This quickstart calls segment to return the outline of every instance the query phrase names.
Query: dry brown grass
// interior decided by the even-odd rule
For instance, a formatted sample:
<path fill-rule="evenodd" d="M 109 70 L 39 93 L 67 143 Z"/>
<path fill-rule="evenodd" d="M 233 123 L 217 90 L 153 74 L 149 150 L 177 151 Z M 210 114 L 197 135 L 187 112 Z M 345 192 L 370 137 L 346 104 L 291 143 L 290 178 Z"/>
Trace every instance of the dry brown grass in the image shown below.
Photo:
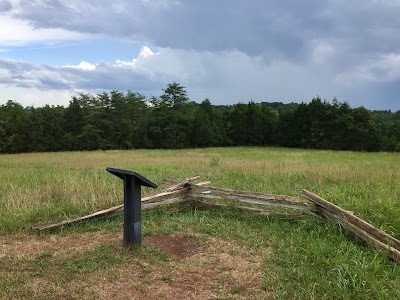
<path fill-rule="evenodd" d="M 47 252 L 52 254 L 53 257 L 63 259 L 75 253 L 93 249 L 98 245 L 114 243 L 122 240 L 122 234 L 113 232 L 97 232 L 70 233 L 66 235 L 52 234 L 40 236 L 28 234 L 8 235 L 0 236 L 0 257 L 7 257 L 15 259 L 27 259 Z"/>
<path fill-rule="evenodd" d="M 268 254 L 269 249 L 257 250 L 245 248 L 232 242 L 198 235 L 195 242 L 202 246 L 188 257 L 174 257 L 160 260 L 157 256 L 146 254 L 147 250 L 142 253 L 118 250 L 119 255 L 125 256 L 126 261 L 115 268 L 90 272 L 72 272 L 63 268 L 59 262 L 94 249 L 98 246 L 119 243 L 121 236 L 112 232 L 104 232 L 79 233 L 71 233 L 64 235 L 48 235 L 41 237 L 30 235 L 21 235 L 17 238 L 3 236 L 0 241 L 1 245 L 0 263 L 9 267 L 0 269 L 0 278 L 6 281 L 12 278 L 22 278 L 21 282 L 3 294 L 4 299 L 22 298 L 37 299 L 150 299 L 211 299 L 225 297 L 232 299 L 269 299 L 271 294 L 261 289 L 263 257 Z M 41 266 L 40 262 L 48 256 L 48 264 Z M 171 243 L 178 239 L 170 237 Z M 43 271 L 35 275 L 41 267 Z"/>
<path fill-rule="evenodd" d="M 203 180 L 211 180 L 214 185 L 255 191 L 298 196 L 298 191 L 304 188 L 329 196 L 331 201 L 344 205 L 349 204 L 348 209 L 360 211 L 363 217 L 369 218 L 365 204 L 368 200 L 368 206 L 375 205 L 379 207 L 388 206 L 382 210 L 400 211 L 397 200 L 400 196 L 400 155 L 393 153 L 363 153 L 255 148 L 212 148 L 214 149 L 107 151 L 22 154 L 12 155 L 0 155 L 0 164 L 2 168 L 0 175 L 0 219 L 5 218 L 6 223 L 24 215 L 28 222 L 47 222 L 52 220 L 81 215 L 122 203 L 121 181 L 104 171 L 107 166 L 136 170 L 156 182 L 160 182 L 164 179 L 180 179 L 194 175 L 201 175 Z M 144 194 L 153 193 L 150 189 L 143 189 Z M 7 227 L 17 226 L 12 224 Z"/>

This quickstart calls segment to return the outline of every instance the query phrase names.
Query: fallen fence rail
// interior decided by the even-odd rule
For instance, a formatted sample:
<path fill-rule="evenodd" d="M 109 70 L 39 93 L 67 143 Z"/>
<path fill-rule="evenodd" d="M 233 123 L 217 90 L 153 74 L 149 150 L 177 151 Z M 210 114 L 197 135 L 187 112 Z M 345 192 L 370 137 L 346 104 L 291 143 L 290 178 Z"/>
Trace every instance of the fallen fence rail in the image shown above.
<path fill-rule="evenodd" d="M 108 216 L 112 216 L 119 213 L 123 212 L 124 205 L 122 204 L 113 207 L 90 214 L 77 218 L 66 220 L 61 221 L 49 224 L 40 224 L 32 226 L 32 229 L 42 231 L 40 230 L 52 229 L 67 225 L 70 225 L 78 222 L 82 222 L 100 218 Z M 178 182 L 173 187 L 169 187 L 168 190 L 163 191 L 159 193 L 142 198 L 141 202 L 153 202 L 162 200 L 167 199 L 172 196 L 175 196 L 179 194 L 183 194 L 187 189 L 184 185 L 188 183 L 199 178 L 199 176 L 194 176 L 181 181 L 184 183 Z M 157 206 L 151 206 L 142 204 L 142 209 L 147 207 L 152 208 Z M 205 183 L 199 183 L 200 185 Z M 172 204 L 171 202 L 167 204 Z"/>
<path fill-rule="evenodd" d="M 124 207 L 120 205 L 115 207 L 97 212 L 78 218 L 66 220 L 50 224 L 38 225 L 32 226 L 32 229 L 41 231 L 43 230 L 54 229 L 62 226 L 69 225 L 76 223 L 81 222 L 97 219 L 104 217 L 108 217 L 123 213 Z M 186 201 L 186 199 L 180 197 L 178 198 L 174 198 L 161 201 L 157 202 L 145 203 L 142 204 L 142 211 L 152 209 L 152 208 L 165 206 L 177 203 L 181 203 Z"/>
<path fill-rule="evenodd" d="M 192 176 L 179 182 L 165 179 L 164 183 L 170 185 L 158 193 L 142 198 L 141 210 L 146 210 L 172 204 L 185 203 L 199 209 L 216 209 L 223 210 L 234 209 L 244 212 L 271 217 L 290 219 L 305 219 L 313 215 L 341 226 L 351 234 L 377 250 L 386 253 L 393 261 L 400 262 L 400 241 L 383 231 L 375 227 L 359 217 L 355 216 L 353 212 L 344 209 L 304 189 L 299 193 L 305 198 L 299 198 L 291 196 L 270 194 L 229 189 L 209 186 L 209 181 L 193 184 L 192 181 L 197 180 L 200 176 Z M 125 205 L 120 205 L 77 218 L 43 225 L 36 225 L 31 228 L 39 231 L 54 228 L 122 213 Z M 241 202 L 252 206 L 246 206 L 236 205 Z"/>
<path fill-rule="evenodd" d="M 263 199 L 246 197 L 238 195 L 225 195 L 206 193 L 201 193 L 191 192 L 188 194 L 189 198 L 195 198 L 212 199 L 230 201 L 245 203 L 261 205 L 279 207 L 291 209 L 306 210 L 311 210 L 310 206 L 297 204 L 292 204 L 275 201 L 265 200 Z"/>
<path fill-rule="evenodd" d="M 224 210 L 228 210 L 235 209 L 240 211 L 259 215 L 275 217 L 280 218 L 296 220 L 309 218 L 309 216 L 304 214 L 285 213 L 250 207 L 238 206 L 227 205 L 218 203 L 192 199 L 187 202 L 191 205 L 196 208 L 215 209 Z"/>
<path fill-rule="evenodd" d="M 187 186 L 193 189 L 199 189 L 205 191 L 215 192 L 219 194 L 227 195 L 231 195 L 247 197 L 260 199 L 273 200 L 285 202 L 286 201 L 290 203 L 300 203 L 306 205 L 310 203 L 309 201 L 299 198 L 290 196 L 282 195 L 269 194 L 258 192 L 252 192 L 237 190 L 228 189 L 206 186 L 201 186 L 190 184 Z"/>
<path fill-rule="evenodd" d="M 316 204 L 317 210 L 315 212 L 330 221 L 341 225 L 356 237 L 370 245 L 377 250 L 385 252 L 395 261 L 400 262 L 400 241 L 383 231 L 377 228 L 360 218 L 351 213 L 328 201 L 306 190 L 302 190 L 301 194 L 309 200 Z"/>

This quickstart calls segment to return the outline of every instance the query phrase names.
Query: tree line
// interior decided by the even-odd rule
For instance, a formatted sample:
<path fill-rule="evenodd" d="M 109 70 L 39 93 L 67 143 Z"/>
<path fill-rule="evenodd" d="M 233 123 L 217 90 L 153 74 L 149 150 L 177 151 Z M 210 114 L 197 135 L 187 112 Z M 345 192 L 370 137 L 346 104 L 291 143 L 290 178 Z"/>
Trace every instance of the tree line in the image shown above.
<path fill-rule="evenodd" d="M 0 106 L 0 153 L 38 152 L 80 150 L 150 148 L 178 148 L 224 146 L 276 146 L 319 149 L 352 150 L 357 151 L 400 151 L 400 111 L 370 111 L 363 107 L 351 108 L 348 103 L 340 103 L 335 99 L 330 102 L 315 98 L 308 103 L 297 103 L 284 104 L 280 102 L 240 103 L 233 105 L 213 105 L 207 98 L 200 104 L 190 101 L 185 88 L 176 82 L 167 85 L 160 97 L 148 99 L 136 92 L 123 93 L 118 91 L 106 92 L 97 95 L 83 94 L 72 97 L 68 107 L 59 106 L 23 107 L 14 100 Z"/>

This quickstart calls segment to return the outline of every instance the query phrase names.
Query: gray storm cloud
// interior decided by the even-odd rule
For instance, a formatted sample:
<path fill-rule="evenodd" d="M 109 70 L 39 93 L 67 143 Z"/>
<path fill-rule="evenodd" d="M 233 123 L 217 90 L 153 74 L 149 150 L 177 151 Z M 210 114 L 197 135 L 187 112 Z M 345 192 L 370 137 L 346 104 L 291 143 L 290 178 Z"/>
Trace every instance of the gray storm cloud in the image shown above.
<path fill-rule="evenodd" d="M 0 1 L 0 12 L 6 12 L 11 10 L 12 8 L 12 6 L 10 2 L 5 0 L 1 0 L 3 1 Z"/>
<path fill-rule="evenodd" d="M 213 1 L 209 0 L 197 1 L 108 1 L 104 0 L 90 1 L 31 0 L 22 2 L 14 17 L 28 20 L 38 28 L 61 28 L 81 32 L 107 34 L 135 40 L 143 40 L 161 47 L 214 51 L 220 51 L 236 49 L 251 55 L 282 56 L 297 60 L 307 53 L 309 42 L 316 39 L 338 40 L 347 45 L 348 59 L 362 58 L 364 54 L 389 51 L 394 48 L 400 49 L 400 17 L 400 3 L 395 1 L 275 1 L 263 0 L 249 1 L 231 0 Z"/>
<path fill-rule="evenodd" d="M 41 87 L 61 88 L 69 84 L 71 88 L 134 89 L 138 87 L 146 90 L 159 89 L 168 81 L 176 80 L 196 90 L 197 97 L 223 97 L 225 103 L 233 98 L 243 100 L 250 98 L 263 100 L 267 97 L 277 100 L 307 101 L 318 94 L 329 99 L 335 96 L 354 105 L 366 103 L 371 107 L 383 104 L 399 108 L 400 80 L 399 66 L 400 48 L 400 2 L 396 0 L 379 1 L 375 0 L 281 1 L 264 0 L 244 1 L 238 0 L 204 1 L 184 0 L 113 0 L 62 1 L 58 0 L 33 0 L 15 2 L 11 11 L 13 17 L 28 22 L 36 28 L 57 28 L 79 33 L 106 36 L 160 47 L 162 54 L 142 61 L 133 68 L 123 68 L 108 64 L 102 64 L 92 71 L 76 69 L 54 68 L 50 71 L 56 74 L 56 81 L 43 79 L 39 71 L 28 74 L 17 73 L 7 79 L 3 76 L 2 83 L 7 80 L 13 84 L 29 84 L 37 81 Z M 3 62 L 3 69 L 37 68 L 37 66 L 19 65 L 5 67 Z M 5 1 L 0 1 L 0 9 L 10 9 Z"/>

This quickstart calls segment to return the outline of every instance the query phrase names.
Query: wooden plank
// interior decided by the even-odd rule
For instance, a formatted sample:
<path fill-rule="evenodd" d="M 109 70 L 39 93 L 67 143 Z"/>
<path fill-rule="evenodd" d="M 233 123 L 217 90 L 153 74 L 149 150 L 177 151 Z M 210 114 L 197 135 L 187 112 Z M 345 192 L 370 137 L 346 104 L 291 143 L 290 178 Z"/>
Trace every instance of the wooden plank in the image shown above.
<path fill-rule="evenodd" d="M 173 185 L 178 183 L 177 181 L 171 180 L 163 180 L 163 184 L 169 185 Z M 200 186 L 207 185 L 211 184 L 211 181 L 202 181 L 204 182 L 200 182 L 193 185 Z M 191 185 L 191 183 L 187 183 L 185 187 L 188 185 Z"/>
<path fill-rule="evenodd" d="M 212 183 L 210 182 L 212 181 L 202 181 L 204 182 L 200 182 L 193 185 L 197 187 L 202 186 L 206 186 Z M 183 187 L 190 188 L 192 184 L 191 184 L 190 183 L 186 185 Z"/>
<path fill-rule="evenodd" d="M 180 203 L 187 202 L 187 199 L 183 197 L 176 197 L 178 198 L 173 198 L 158 202 L 152 203 L 143 203 L 142 206 L 142 211 L 148 210 L 153 208 L 171 205 L 172 204 L 176 204 Z M 123 212 L 123 208 L 121 211 Z"/>
<path fill-rule="evenodd" d="M 271 206 L 282 207 L 291 209 L 304 210 L 309 210 L 313 209 L 309 206 L 298 204 L 293 204 L 283 203 L 275 201 L 272 201 L 264 199 L 246 198 L 246 197 L 230 195 L 218 195 L 214 194 L 204 193 L 189 192 L 187 197 L 200 198 L 210 199 L 225 200 L 247 203 L 262 205 Z"/>
<path fill-rule="evenodd" d="M 390 235 L 379 229 L 370 224 L 362 219 L 350 213 L 336 205 L 306 190 L 302 190 L 301 194 L 308 199 L 318 205 L 324 208 L 333 214 L 338 216 L 348 222 L 364 230 L 371 235 L 375 237 L 380 241 L 385 243 L 399 251 L 400 251 L 400 241 Z"/>
<path fill-rule="evenodd" d="M 181 193 L 183 193 L 189 189 L 185 188 L 179 188 L 179 189 L 171 191 L 165 192 L 160 192 L 160 193 L 148 196 L 141 199 L 142 202 L 151 202 L 158 201 L 164 198 Z M 123 208 L 123 205 L 122 206 Z"/>
<path fill-rule="evenodd" d="M 357 238 L 379 251 L 381 251 L 389 255 L 391 259 L 397 262 L 400 262 L 400 251 L 387 245 L 370 235 L 365 231 L 350 223 L 344 219 L 337 215 L 332 213 L 328 210 L 320 206 L 320 210 L 319 212 L 331 222 L 337 224 L 341 226 L 349 232 L 349 234 Z"/>
<path fill-rule="evenodd" d="M 55 228 L 66 225 L 75 223 L 77 222 L 86 221 L 112 215 L 118 211 L 123 211 L 124 204 L 122 204 L 110 208 L 93 213 L 88 215 L 73 219 L 60 221 L 55 223 L 42 225 L 36 225 L 32 226 L 32 230 L 39 230 Z M 189 189 L 186 187 L 179 187 L 175 187 L 176 190 L 166 191 L 152 195 L 142 198 L 142 202 L 152 202 L 161 200 L 177 194 L 186 192 Z M 200 186 L 204 184 L 209 184 L 209 180 L 205 182 L 202 182 L 195 185 L 196 186 Z M 192 177 L 188 179 L 195 178 Z"/>
<path fill-rule="evenodd" d="M 36 225 L 32 226 L 32 230 L 40 230 L 54 228 L 78 222 L 91 220 L 111 215 L 116 211 L 123 209 L 124 205 L 122 204 L 103 210 L 87 215 L 78 218 L 67 220 L 45 225 Z M 186 188 L 181 188 L 181 189 L 173 191 L 168 192 L 164 192 L 142 198 L 142 202 L 147 202 L 145 201 L 151 202 L 156 200 L 160 200 L 183 192 L 187 190 Z"/>
<path fill-rule="evenodd" d="M 201 177 L 199 176 L 193 176 L 188 178 L 187 178 L 180 182 L 178 182 L 169 187 L 166 188 L 161 191 L 165 192 L 172 191 L 182 187 L 190 182 L 195 180 Z"/>
<path fill-rule="evenodd" d="M 34 230 L 40 230 L 51 229 L 83 221 L 86 221 L 103 217 L 107 216 L 122 208 L 123 210 L 123 205 L 119 205 L 114 207 L 100 211 L 81 217 L 73 219 L 65 220 L 58 222 L 50 224 L 44 224 L 33 225 L 32 228 Z"/>
<path fill-rule="evenodd" d="M 236 209 L 241 211 L 259 215 L 269 216 L 288 219 L 295 219 L 295 220 L 308 218 L 310 217 L 304 214 L 292 214 L 275 212 L 256 208 L 253 208 L 241 206 L 232 206 L 216 203 L 209 202 L 207 201 L 193 200 L 189 200 L 188 203 L 193 206 L 197 208 L 204 208 L 209 209 L 207 208 L 226 210 L 232 209 Z"/>
<path fill-rule="evenodd" d="M 209 191 L 214 191 L 219 194 L 239 196 L 241 196 L 249 198 L 253 198 L 270 200 L 274 200 L 288 202 L 292 203 L 292 202 L 301 204 L 305 205 L 312 204 L 307 200 L 301 199 L 301 198 L 283 195 L 268 194 L 259 192 L 252 192 L 236 190 L 205 186 L 197 186 L 189 184 L 188 187 L 195 189 L 199 189 Z"/>
<path fill-rule="evenodd" d="M 51 224 L 40 225 L 36 225 L 32 227 L 32 229 L 41 231 L 41 230 L 58 228 L 59 227 L 75 223 L 82 222 L 103 217 L 107 217 L 123 213 L 123 209 L 124 207 L 120 205 L 120 206 L 115 207 L 105 210 L 97 212 L 93 214 L 78 218 L 59 222 Z M 187 201 L 187 199 L 180 197 L 176 198 L 168 199 L 163 201 L 151 203 L 142 203 L 142 211 L 148 210 L 156 207 L 160 207 L 178 203 L 182 203 Z"/>

